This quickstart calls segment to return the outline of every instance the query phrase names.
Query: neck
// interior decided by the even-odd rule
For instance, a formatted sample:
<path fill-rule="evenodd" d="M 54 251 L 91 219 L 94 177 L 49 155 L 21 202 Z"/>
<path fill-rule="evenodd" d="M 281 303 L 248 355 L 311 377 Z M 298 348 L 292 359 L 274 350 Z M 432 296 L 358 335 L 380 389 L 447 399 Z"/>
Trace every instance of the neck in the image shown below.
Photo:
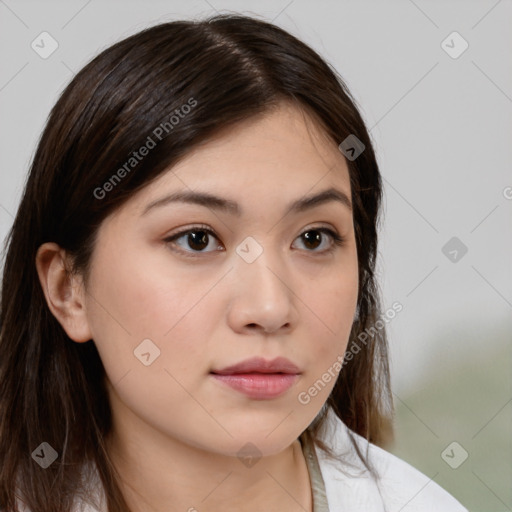
<path fill-rule="evenodd" d="M 120 422 L 113 421 L 113 430 L 107 442 L 109 453 L 122 479 L 119 483 L 128 505 L 135 512 L 204 512 L 237 512 L 241 509 L 245 512 L 268 511 L 310 512 L 312 508 L 312 499 L 309 475 L 300 443 L 297 439 L 282 452 L 259 459 L 256 463 L 245 465 L 240 459 L 204 450 L 163 434 L 133 415 Z"/>

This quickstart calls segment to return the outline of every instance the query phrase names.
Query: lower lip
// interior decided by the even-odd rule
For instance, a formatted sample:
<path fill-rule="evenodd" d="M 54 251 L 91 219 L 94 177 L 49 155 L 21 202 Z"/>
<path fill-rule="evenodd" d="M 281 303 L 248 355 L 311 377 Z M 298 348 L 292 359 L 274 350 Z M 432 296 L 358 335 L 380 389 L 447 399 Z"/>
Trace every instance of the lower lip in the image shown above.
<path fill-rule="evenodd" d="M 246 395 L 251 398 L 263 400 L 277 397 L 287 391 L 296 381 L 299 375 L 295 374 L 272 374 L 250 373 L 248 374 L 234 374 L 224 375 L 212 374 L 213 377 L 234 389 Z"/>

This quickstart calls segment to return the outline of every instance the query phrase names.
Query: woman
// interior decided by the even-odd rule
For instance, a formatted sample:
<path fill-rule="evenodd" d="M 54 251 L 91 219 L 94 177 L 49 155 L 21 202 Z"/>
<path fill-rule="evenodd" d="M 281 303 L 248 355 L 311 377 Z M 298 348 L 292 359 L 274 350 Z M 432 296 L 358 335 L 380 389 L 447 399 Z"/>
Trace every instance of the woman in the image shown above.
<path fill-rule="evenodd" d="M 3 278 L 1 321 L 1 509 L 40 512 L 81 510 L 119 512 L 129 511 L 302 510 L 319 512 L 346 510 L 463 511 L 461 504 L 423 474 L 380 448 L 390 434 L 391 402 L 386 340 L 374 274 L 382 183 L 369 135 L 343 80 L 311 49 L 278 27 L 247 16 L 219 16 L 198 22 L 184 21 L 160 24 L 109 47 L 77 74 L 55 105 L 38 146 L 19 209 L 9 237 Z"/>

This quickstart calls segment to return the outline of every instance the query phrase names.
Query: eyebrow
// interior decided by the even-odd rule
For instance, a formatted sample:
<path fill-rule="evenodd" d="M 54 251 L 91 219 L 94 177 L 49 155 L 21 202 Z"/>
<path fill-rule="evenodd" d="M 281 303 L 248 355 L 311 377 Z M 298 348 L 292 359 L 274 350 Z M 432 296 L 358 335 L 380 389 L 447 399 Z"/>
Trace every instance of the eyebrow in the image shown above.
<path fill-rule="evenodd" d="M 235 201 L 219 197 L 206 192 L 188 191 L 178 191 L 165 196 L 150 203 L 146 206 L 141 215 L 145 215 L 151 210 L 155 208 L 164 206 L 175 202 L 197 204 L 212 209 L 223 211 L 239 217 L 242 213 L 242 207 Z M 289 213 L 300 213 L 330 202 L 335 201 L 344 205 L 348 210 L 352 211 L 352 205 L 350 200 L 344 192 L 335 188 L 331 187 L 314 195 L 306 196 L 295 201 L 288 205 L 285 211 L 285 215 Z"/>

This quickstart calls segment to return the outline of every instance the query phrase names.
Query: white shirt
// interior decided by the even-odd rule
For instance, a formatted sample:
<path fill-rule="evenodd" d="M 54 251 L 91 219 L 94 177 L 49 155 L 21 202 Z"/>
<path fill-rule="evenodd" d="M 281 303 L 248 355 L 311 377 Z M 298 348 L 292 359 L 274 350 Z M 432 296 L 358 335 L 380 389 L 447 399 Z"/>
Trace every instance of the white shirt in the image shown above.
<path fill-rule="evenodd" d="M 373 478 L 357 455 L 349 437 L 349 429 L 330 408 L 326 420 L 319 432 L 319 436 L 325 444 L 331 447 L 337 456 L 334 461 L 320 449 L 313 447 L 318 465 L 308 459 L 308 468 L 314 485 L 313 494 L 315 498 L 322 498 L 324 488 L 329 512 L 469 512 L 459 502 L 430 478 L 420 472 L 404 461 L 384 450 L 366 441 L 363 437 L 351 432 L 363 455 L 368 451 L 367 459 L 378 475 L 378 482 Z M 89 484 L 96 500 L 96 507 L 76 499 L 74 512 L 106 512 L 106 501 L 98 476 L 95 471 L 93 477 Z M 320 505 L 321 499 L 315 503 L 315 512 L 322 512 L 326 509 Z M 20 512 L 31 512 L 19 502 Z M 322 478 L 318 478 L 318 468 Z"/>
<path fill-rule="evenodd" d="M 324 482 L 329 512 L 400 512 L 469 512 L 459 502 L 430 478 L 420 472 L 404 461 L 384 450 L 368 442 L 362 437 L 353 432 L 351 433 L 364 456 L 368 447 L 368 460 L 379 476 L 378 482 L 371 476 L 358 456 L 350 440 L 347 427 L 330 408 L 326 420 L 318 435 L 338 456 L 336 461 L 332 460 L 321 450 L 315 448 L 320 469 Z M 356 467 L 352 469 L 338 461 L 350 462 Z"/>

